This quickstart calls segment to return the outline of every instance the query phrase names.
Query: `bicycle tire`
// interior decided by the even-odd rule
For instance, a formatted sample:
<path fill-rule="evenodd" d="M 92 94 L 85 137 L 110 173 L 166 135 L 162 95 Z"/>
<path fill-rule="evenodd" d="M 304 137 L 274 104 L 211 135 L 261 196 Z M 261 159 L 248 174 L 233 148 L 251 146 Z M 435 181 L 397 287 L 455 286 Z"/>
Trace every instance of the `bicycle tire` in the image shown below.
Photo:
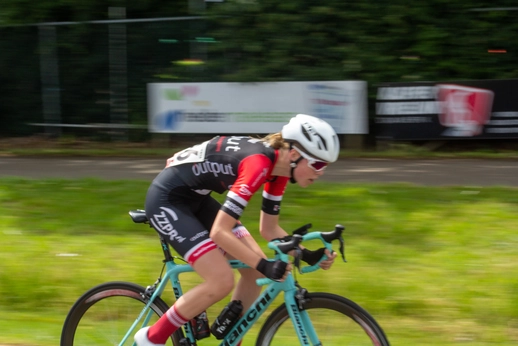
<path fill-rule="evenodd" d="M 346 298 L 337 295 L 326 293 L 307 293 L 309 301 L 304 304 L 304 309 L 307 310 L 322 345 L 353 345 L 357 346 L 366 345 L 389 346 L 389 342 L 382 329 L 371 315 L 357 304 Z M 284 303 L 271 313 L 264 323 L 260 331 L 256 342 L 256 346 L 275 346 L 300 345 L 299 341 Z"/>
<path fill-rule="evenodd" d="M 82 295 L 74 304 L 66 317 L 61 334 L 61 346 L 83 346 L 106 345 L 118 345 L 147 302 L 144 294 L 145 290 L 142 286 L 128 282 L 108 282 L 94 287 Z M 169 309 L 168 305 L 160 298 L 156 298 L 151 307 L 155 315 L 149 324 L 152 324 Z M 183 337 L 183 331 L 178 330 L 171 337 L 172 346 L 180 346 L 179 342 Z M 126 341 L 127 345 L 134 345 L 133 335 Z"/>

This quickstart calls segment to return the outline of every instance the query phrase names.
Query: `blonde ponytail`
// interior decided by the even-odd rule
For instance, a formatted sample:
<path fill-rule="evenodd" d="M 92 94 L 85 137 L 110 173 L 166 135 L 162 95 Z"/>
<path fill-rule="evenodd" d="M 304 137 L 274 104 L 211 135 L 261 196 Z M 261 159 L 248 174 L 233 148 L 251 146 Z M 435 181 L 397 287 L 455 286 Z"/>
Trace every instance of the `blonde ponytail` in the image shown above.
<path fill-rule="evenodd" d="M 263 141 L 269 144 L 272 148 L 277 150 L 279 149 L 283 149 L 283 148 L 287 149 L 289 148 L 289 144 L 288 143 L 284 141 L 280 132 L 276 133 L 270 134 L 260 139 Z"/>

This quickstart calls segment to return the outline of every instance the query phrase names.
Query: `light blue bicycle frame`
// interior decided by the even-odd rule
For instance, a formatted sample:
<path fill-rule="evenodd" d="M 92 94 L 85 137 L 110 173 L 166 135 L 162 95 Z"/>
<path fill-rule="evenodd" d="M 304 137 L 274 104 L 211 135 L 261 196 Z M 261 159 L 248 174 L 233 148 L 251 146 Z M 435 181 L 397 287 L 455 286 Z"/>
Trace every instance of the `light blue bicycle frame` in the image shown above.
<path fill-rule="evenodd" d="M 232 346 L 236 345 L 281 292 L 284 292 L 284 301 L 291 320 L 301 345 L 312 345 L 317 346 L 321 345 L 307 311 L 299 309 L 295 295 L 298 289 L 291 272 L 284 282 L 277 282 L 266 278 L 257 280 L 258 285 L 268 285 L 251 306 L 236 323 L 221 342 L 219 346 Z M 166 261 L 166 272 L 149 300 L 119 345 L 123 346 L 134 333 L 139 322 L 141 328 L 147 325 L 153 313 L 150 307 L 154 300 L 161 295 L 170 280 L 176 299 L 178 299 L 183 293 L 178 275 L 195 271 L 189 264 L 178 264 L 173 261 Z M 331 244 L 322 239 L 319 232 L 313 232 L 302 236 L 303 240 L 320 239 L 328 249 L 332 249 Z M 276 259 L 280 259 L 288 263 L 289 257 L 278 250 L 276 242 L 269 242 L 268 247 L 276 251 Z M 185 335 L 193 345 L 195 341 L 189 322 L 184 327 Z M 233 269 L 250 268 L 239 260 L 230 260 L 229 263 Z M 301 268 L 301 273 L 306 273 L 320 269 L 318 264 Z M 320 262 L 326 258 L 324 255 Z"/>

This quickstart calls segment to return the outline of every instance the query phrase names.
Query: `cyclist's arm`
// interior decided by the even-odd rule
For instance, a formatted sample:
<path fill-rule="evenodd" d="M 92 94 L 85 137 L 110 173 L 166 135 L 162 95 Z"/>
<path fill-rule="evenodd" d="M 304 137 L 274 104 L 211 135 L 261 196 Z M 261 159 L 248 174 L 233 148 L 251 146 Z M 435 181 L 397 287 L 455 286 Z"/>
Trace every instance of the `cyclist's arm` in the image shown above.
<path fill-rule="evenodd" d="M 282 238 L 288 234 L 279 224 L 279 215 L 272 215 L 261 211 L 260 220 L 260 232 L 263 238 L 269 241 L 278 238 Z M 336 251 L 332 253 L 326 249 L 325 252 L 327 259 L 319 263 L 320 267 L 325 270 L 329 269 L 332 265 L 337 255 Z M 299 245 L 302 250 L 305 246 Z M 295 255 L 291 251 L 290 255 Z"/>
<path fill-rule="evenodd" d="M 240 260 L 251 267 L 256 268 L 258 263 L 262 257 L 258 254 L 252 251 L 232 233 L 232 228 L 235 226 L 237 219 L 228 214 L 220 209 L 217 215 L 211 230 L 210 235 L 213 241 L 236 259 Z"/>
<path fill-rule="evenodd" d="M 270 241 L 277 238 L 283 238 L 289 234 L 279 225 L 279 215 L 274 215 L 266 213 L 262 210 L 260 213 L 260 225 L 259 229 L 261 235 L 265 240 Z"/>
<path fill-rule="evenodd" d="M 242 160 L 239 165 L 237 178 L 227 194 L 226 199 L 216 217 L 211 230 L 210 235 L 214 242 L 235 258 L 243 262 L 253 268 L 256 268 L 258 263 L 262 257 L 252 251 L 232 233 L 232 229 L 248 204 L 251 197 L 263 183 L 265 179 L 264 169 L 268 167 L 271 163 L 267 156 L 259 154 L 251 155 Z"/>
<path fill-rule="evenodd" d="M 291 265 L 279 261 L 271 262 L 266 261 L 261 255 L 252 251 L 232 233 L 232 228 L 235 224 L 237 220 L 224 211 L 220 210 L 217 215 L 211 230 L 211 237 L 213 241 L 224 249 L 228 253 L 237 259 L 257 270 L 267 277 L 280 281 L 283 281 L 291 270 Z M 284 266 L 280 266 L 279 264 L 284 264 Z"/>
<path fill-rule="evenodd" d="M 274 179 L 266 183 L 262 195 L 263 199 L 262 202 L 262 206 L 260 214 L 260 233 L 263 238 L 268 241 L 278 238 L 283 238 L 289 234 L 279 225 L 279 215 L 281 208 L 282 197 L 283 197 L 289 178 L 287 177 L 277 177 Z"/>

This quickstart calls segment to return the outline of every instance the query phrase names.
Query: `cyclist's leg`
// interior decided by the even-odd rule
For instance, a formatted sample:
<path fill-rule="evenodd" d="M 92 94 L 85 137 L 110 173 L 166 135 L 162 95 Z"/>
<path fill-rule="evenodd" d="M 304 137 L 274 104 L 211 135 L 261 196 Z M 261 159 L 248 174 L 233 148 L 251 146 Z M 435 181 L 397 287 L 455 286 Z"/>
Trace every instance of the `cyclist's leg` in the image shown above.
<path fill-rule="evenodd" d="M 159 187 L 151 186 L 146 199 L 146 213 L 153 228 L 182 256 L 187 260 L 205 281 L 187 292 L 149 329 L 147 336 L 152 343 L 163 344 L 171 334 L 192 318 L 229 294 L 233 288 L 234 282 L 233 273 L 225 258 L 210 238 L 208 229 L 198 219 L 193 212 L 207 196 L 201 196 L 183 189 L 178 193 L 167 193 Z"/>
<path fill-rule="evenodd" d="M 250 268 L 239 269 L 240 277 L 232 296 L 232 300 L 241 300 L 242 302 L 244 311 L 246 311 L 259 295 L 261 291 L 261 287 L 256 285 L 256 279 L 263 277 L 257 270 Z M 207 228 L 210 229 L 217 214 L 221 207 L 221 204 L 209 195 L 208 198 L 204 200 L 199 212 L 198 218 L 204 223 Z M 237 238 L 253 251 L 266 259 L 266 256 L 260 247 L 240 221 L 238 221 L 232 231 Z M 231 255 L 227 254 L 226 255 L 228 259 L 234 259 Z"/>
<path fill-rule="evenodd" d="M 243 311 L 246 311 L 252 304 L 259 295 L 261 291 L 261 287 L 256 284 L 256 279 L 264 276 L 253 268 L 244 268 L 238 270 L 240 273 L 240 277 L 232 295 L 232 300 L 241 300 L 243 307 Z M 232 231 L 237 238 L 253 251 L 266 258 L 266 256 L 260 247 L 240 221 L 238 221 Z M 211 197 L 204 200 L 203 211 L 199 216 L 202 222 L 210 229 L 218 212 L 221 207 L 220 203 Z M 225 254 L 228 259 L 234 259 L 230 254 L 226 253 Z M 240 345 L 241 341 L 237 344 Z"/>
<path fill-rule="evenodd" d="M 234 280 L 233 273 L 226 259 L 220 251 L 215 249 L 199 256 L 193 264 L 193 268 L 201 277 L 204 281 L 183 294 L 166 313 L 152 326 L 148 332 L 148 337 L 150 341 L 160 344 L 165 343 L 169 336 L 194 317 L 212 305 L 225 297 L 232 291 L 234 284 Z"/>
<path fill-rule="evenodd" d="M 261 287 L 256 284 L 256 279 L 263 277 L 263 275 L 253 268 L 244 268 L 239 270 L 241 276 L 234 290 L 232 297 L 233 300 L 241 300 L 243 305 L 244 310 L 248 309 L 259 295 L 261 291 Z M 266 258 L 266 256 L 261 249 L 257 242 L 250 236 L 246 236 L 239 239 L 253 251 Z M 232 259 L 231 255 L 227 254 L 227 258 Z M 241 224 L 240 228 L 245 228 Z"/>

